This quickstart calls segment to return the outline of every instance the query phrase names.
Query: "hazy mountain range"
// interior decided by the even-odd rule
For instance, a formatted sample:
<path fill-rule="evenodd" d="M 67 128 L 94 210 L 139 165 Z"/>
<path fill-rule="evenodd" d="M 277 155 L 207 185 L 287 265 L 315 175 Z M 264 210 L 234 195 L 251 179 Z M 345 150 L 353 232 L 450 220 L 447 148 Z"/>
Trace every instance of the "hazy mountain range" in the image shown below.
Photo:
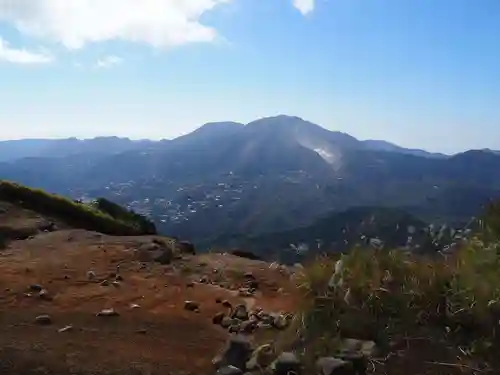
<path fill-rule="evenodd" d="M 245 125 L 232 122 L 208 123 L 189 134 L 172 140 L 152 141 L 134 141 L 124 138 L 104 137 L 87 140 L 27 140 L 0 142 L 0 178 L 18 181 L 24 184 L 80 198 L 103 196 L 153 216 L 160 230 L 170 234 L 208 243 L 224 235 L 257 235 L 310 225 L 326 215 L 359 206 L 383 206 L 403 209 L 421 219 L 458 222 L 466 220 L 476 213 L 485 202 L 500 195 L 500 154 L 489 150 L 473 150 L 451 156 L 403 148 L 384 141 L 361 141 L 345 133 L 331 131 L 297 117 L 278 116 L 258 120 Z"/>

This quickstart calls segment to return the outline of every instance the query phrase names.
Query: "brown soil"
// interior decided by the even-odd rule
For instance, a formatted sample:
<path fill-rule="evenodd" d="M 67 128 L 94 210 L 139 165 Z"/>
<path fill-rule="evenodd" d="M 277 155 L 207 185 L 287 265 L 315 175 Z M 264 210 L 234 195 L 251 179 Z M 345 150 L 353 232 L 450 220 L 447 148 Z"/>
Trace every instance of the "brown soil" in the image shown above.
<path fill-rule="evenodd" d="M 80 230 L 63 230 L 50 233 L 43 233 L 30 240 L 16 241 L 0 254 L 0 372 L 6 375 L 49 374 L 53 375 L 66 374 L 208 374 L 213 372 L 211 361 L 227 340 L 228 333 L 211 322 L 213 315 L 225 309 L 216 302 L 217 297 L 235 302 L 244 302 L 234 291 L 214 285 L 197 283 L 192 287 L 187 285 L 190 280 L 197 280 L 204 275 L 213 280 L 224 281 L 236 288 L 242 280 L 244 272 L 252 271 L 262 285 L 254 299 L 244 301 L 271 311 L 290 311 L 295 304 L 290 277 L 270 269 L 268 264 L 222 254 L 209 254 L 183 257 L 166 266 L 150 262 L 142 269 L 134 250 L 142 244 L 151 242 L 154 237 L 112 237 Z M 25 295 L 30 284 L 42 284 L 54 297 L 52 301 L 43 301 L 35 294 L 30 297 Z M 123 279 L 119 286 L 101 286 L 100 282 L 118 269 Z M 41 326 L 34 323 L 35 316 L 48 313 L 53 319 L 53 325 Z M 96 313 L 105 308 L 113 308 L 120 313 L 119 317 L 97 317 Z M 184 309 L 185 300 L 200 302 L 200 312 L 189 312 Z M 96 280 L 88 280 L 87 273 L 90 269 L 96 273 Z M 61 333 L 57 330 L 72 324 L 73 330 Z M 139 304 L 140 308 L 131 309 L 131 304 Z"/>

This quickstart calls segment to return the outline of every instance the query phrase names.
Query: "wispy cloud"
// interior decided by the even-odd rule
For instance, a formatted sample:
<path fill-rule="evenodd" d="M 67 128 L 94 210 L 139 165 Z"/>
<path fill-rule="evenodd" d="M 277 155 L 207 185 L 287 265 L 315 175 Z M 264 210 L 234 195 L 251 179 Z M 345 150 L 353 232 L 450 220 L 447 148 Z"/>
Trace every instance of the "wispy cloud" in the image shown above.
<path fill-rule="evenodd" d="M 107 56 L 105 57 L 100 59 L 96 62 L 95 67 L 99 69 L 106 69 L 120 64 L 123 63 L 123 59 L 117 56 Z"/>
<path fill-rule="evenodd" d="M 310 13 L 314 10 L 315 6 L 315 0 L 293 0 L 293 4 L 295 8 L 296 8 L 304 15 Z"/>
<path fill-rule="evenodd" d="M 46 64 L 51 62 L 54 60 L 53 56 L 45 52 L 39 52 L 31 51 L 24 49 L 17 49 L 10 46 L 8 42 L 4 40 L 0 36 L 0 60 L 6 61 L 11 63 L 20 64 Z"/>

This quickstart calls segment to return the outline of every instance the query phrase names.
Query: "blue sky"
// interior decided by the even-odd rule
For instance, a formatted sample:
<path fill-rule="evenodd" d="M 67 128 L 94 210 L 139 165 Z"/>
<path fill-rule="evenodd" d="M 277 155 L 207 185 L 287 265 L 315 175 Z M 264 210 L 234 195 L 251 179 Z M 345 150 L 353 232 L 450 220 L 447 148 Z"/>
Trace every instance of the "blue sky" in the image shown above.
<path fill-rule="evenodd" d="M 471 148 L 500 148 L 500 1 L 492 0 L 238 0 L 0 0 L 0 139 L 47 137 L 117 135 L 135 138 L 170 138 L 186 133 L 207 122 L 233 120 L 245 123 L 261 117 L 282 114 L 297 115 L 330 129 L 343 131 L 362 139 L 384 139 L 401 145 L 451 153 Z"/>

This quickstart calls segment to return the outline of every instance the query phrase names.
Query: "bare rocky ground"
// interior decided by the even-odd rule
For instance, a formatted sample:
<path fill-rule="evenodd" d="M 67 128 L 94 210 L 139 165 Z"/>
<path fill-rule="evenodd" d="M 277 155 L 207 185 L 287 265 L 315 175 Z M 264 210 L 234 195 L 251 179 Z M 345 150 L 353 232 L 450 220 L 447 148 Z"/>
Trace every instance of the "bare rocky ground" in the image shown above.
<path fill-rule="evenodd" d="M 82 230 L 67 229 L 59 222 L 55 231 L 38 231 L 48 221 L 32 212 L 4 205 L 0 218 L 0 226 L 8 226 L 29 235 L 26 239 L 11 242 L 8 248 L 0 251 L 0 373 L 7 375 L 112 374 L 214 374 L 213 358 L 221 351 L 232 332 L 247 329 L 249 341 L 255 341 L 259 330 L 277 329 L 270 320 L 251 329 L 237 326 L 245 320 L 228 321 L 233 310 L 241 304 L 247 313 L 258 307 L 265 312 L 293 312 L 295 304 L 294 288 L 289 275 L 270 268 L 269 264 L 224 254 L 192 255 L 170 250 L 168 240 L 158 237 L 112 237 Z M 152 260 L 160 254 L 167 258 L 160 262 Z M 226 318 L 222 324 L 217 316 Z"/>

